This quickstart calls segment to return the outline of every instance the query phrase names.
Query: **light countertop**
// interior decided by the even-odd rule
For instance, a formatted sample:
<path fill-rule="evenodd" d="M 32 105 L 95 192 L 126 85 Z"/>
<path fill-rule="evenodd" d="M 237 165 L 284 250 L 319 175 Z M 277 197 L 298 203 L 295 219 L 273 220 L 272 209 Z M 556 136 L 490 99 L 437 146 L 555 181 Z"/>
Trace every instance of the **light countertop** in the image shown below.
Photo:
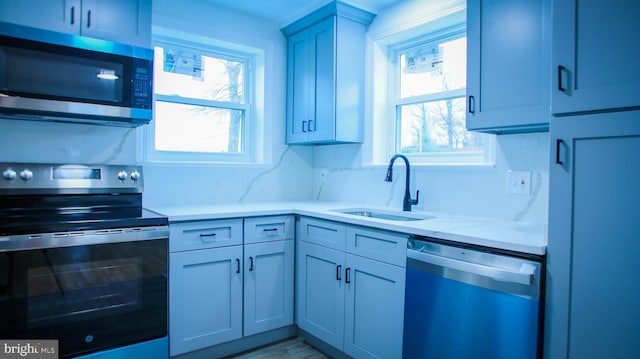
<path fill-rule="evenodd" d="M 217 205 L 151 207 L 150 209 L 168 216 L 170 222 L 276 215 L 294 214 L 371 227 L 397 232 L 431 237 L 463 243 L 538 255 L 545 255 L 547 243 L 547 229 L 545 224 L 518 222 L 496 219 L 455 215 L 443 213 L 416 211 L 408 212 L 396 211 L 400 214 L 406 213 L 430 216 L 429 219 L 413 221 L 395 221 L 350 215 L 334 211 L 336 209 L 377 209 L 389 213 L 389 208 L 339 202 L 320 202 L 306 201 L 304 202 L 279 202 Z"/>

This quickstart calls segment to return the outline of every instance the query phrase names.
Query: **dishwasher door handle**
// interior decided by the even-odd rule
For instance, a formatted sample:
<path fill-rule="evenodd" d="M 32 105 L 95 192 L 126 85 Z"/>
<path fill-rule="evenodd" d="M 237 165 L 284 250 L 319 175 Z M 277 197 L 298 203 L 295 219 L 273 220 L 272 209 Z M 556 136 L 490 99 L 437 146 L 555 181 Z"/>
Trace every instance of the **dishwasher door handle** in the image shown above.
<path fill-rule="evenodd" d="M 504 282 L 517 283 L 527 285 L 532 285 L 535 275 L 536 267 L 528 263 L 524 262 L 521 266 L 519 271 L 516 271 L 488 266 L 481 264 L 468 262 L 409 249 L 408 248 L 407 253 L 408 257 L 419 261 L 429 263 L 439 267 L 448 268 L 464 272 L 480 275 Z"/>

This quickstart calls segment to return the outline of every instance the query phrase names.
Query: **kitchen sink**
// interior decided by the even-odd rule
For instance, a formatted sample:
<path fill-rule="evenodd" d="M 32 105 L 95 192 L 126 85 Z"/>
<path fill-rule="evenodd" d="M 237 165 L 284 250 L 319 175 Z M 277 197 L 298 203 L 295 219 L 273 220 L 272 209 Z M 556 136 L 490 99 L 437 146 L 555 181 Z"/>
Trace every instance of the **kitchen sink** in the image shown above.
<path fill-rule="evenodd" d="M 356 216 L 387 220 L 394 221 L 414 221 L 425 220 L 435 218 L 431 216 L 414 213 L 408 212 L 391 211 L 387 211 L 375 209 L 357 208 L 351 209 L 336 209 L 332 211 L 344 214 Z"/>

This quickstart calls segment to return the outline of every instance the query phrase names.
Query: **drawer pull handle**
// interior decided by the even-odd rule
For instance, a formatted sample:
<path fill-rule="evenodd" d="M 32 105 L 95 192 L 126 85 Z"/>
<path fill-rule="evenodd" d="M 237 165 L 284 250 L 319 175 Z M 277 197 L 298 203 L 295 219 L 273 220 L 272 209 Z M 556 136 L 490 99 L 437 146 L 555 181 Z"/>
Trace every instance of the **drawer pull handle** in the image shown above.
<path fill-rule="evenodd" d="M 204 241 L 202 242 L 207 242 L 212 240 L 215 239 L 216 235 L 215 233 L 201 233 L 200 236 L 200 240 Z"/>
<path fill-rule="evenodd" d="M 236 273 L 240 273 L 240 259 L 236 258 L 236 260 L 237 268 Z"/>
<path fill-rule="evenodd" d="M 266 228 L 262 230 L 265 232 L 271 232 L 278 231 L 278 229 L 276 228 Z"/>
<path fill-rule="evenodd" d="M 341 265 L 337 265 L 336 268 L 336 279 L 337 281 L 341 281 L 341 275 L 340 277 L 341 270 L 342 265 L 341 267 Z"/>
<path fill-rule="evenodd" d="M 254 269 L 254 261 L 252 256 L 249 257 L 250 261 L 250 264 L 249 271 L 253 271 Z"/>
<path fill-rule="evenodd" d="M 350 267 L 347 267 L 345 271 L 345 283 L 347 284 L 351 283 L 350 276 L 349 276 L 351 269 Z"/>

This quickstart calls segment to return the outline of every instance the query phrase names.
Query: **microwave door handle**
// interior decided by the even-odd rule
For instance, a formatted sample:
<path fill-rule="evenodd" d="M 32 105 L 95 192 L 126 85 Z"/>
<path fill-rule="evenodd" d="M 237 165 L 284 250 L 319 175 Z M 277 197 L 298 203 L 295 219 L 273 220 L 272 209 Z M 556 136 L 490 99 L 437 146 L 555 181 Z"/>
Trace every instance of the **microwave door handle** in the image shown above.
<path fill-rule="evenodd" d="M 408 249 L 407 252 L 407 257 L 423 262 L 429 263 L 444 268 L 449 268 L 460 271 L 479 275 L 491 278 L 499 281 L 530 285 L 533 283 L 536 269 L 536 267 L 524 261 L 518 272 L 516 271 L 488 266 L 481 264 L 468 262 L 446 257 L 431 254 Z"/>

